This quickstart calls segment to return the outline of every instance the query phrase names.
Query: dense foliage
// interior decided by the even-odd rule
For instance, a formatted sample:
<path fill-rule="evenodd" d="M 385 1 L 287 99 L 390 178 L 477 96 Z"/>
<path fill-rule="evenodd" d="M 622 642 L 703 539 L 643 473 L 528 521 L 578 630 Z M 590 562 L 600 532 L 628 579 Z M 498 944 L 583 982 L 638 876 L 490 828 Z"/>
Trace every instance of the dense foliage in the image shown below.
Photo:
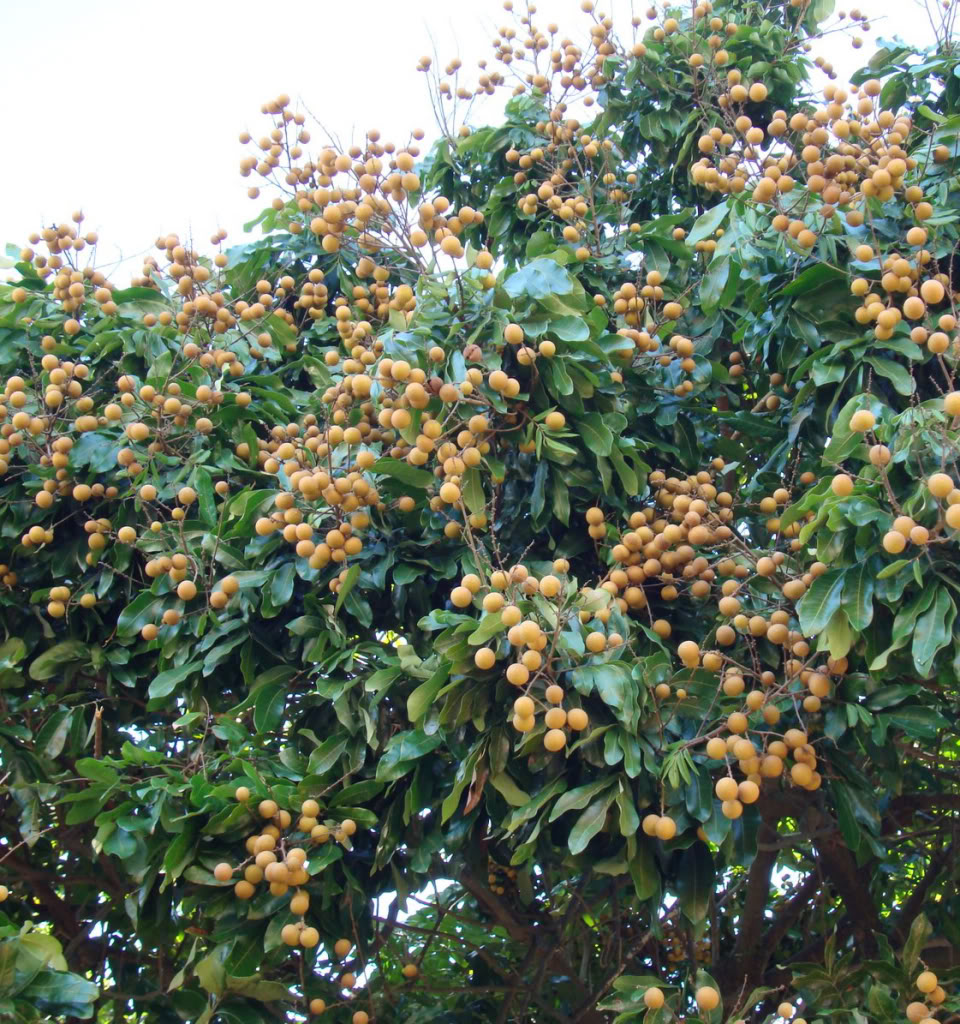
<path fill-rule="evenodd" d="M 960 60 L 952 34 L 955 6 L 931 9 L 939 40 L 927 52 L 884 41 L 847 88 L 814 53 L 829 3 L 702 2 L 693 9 L 652 11 L 621 33 L 587 1 L 575 39 L 524 11 L 503 28 L 475 84 L 422 58 L 445 130 L 437 144 L 318 145 L 288 97 L 273 100 L 240 168 L 270 200 L 250 241 L 204 254 L 172 234 L 126 288 L 96 270 L 96 237 L 74 220 L 38 231 L 0 292 L 0 1018 L 246 1024 L 327 1014 L 339 1021 L 724 1021 L 786 1018 L 878 1024 L 957 1021 L 958 929 L 960 403 L 956 307 L 960 210 Z M 513 90 L 500 124 L 463 126 L 471 97 Z"/>

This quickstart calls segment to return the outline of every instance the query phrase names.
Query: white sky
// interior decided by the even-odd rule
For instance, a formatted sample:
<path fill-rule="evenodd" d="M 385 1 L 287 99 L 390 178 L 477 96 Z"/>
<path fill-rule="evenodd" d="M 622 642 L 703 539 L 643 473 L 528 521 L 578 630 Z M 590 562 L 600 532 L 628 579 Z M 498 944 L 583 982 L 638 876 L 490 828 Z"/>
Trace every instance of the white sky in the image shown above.
<path fill-rule="evenodd" d="M 237 166 L 244 151 L 236 138 L 243 128 L 260 137 L 268 120 L 259 114 L 261 103 L 281 92 L 289 93 L 345 140 L 375 126 L 384 137 L 405 141 L 409 128 L 422 127 L 430 140 L 434 132 L 424 76 L 414 71 L 417 58 L 436 49 L 444 63 L 456 54 L 472 72 L 479 57 L 488 58 L 496 26 L 507 22 L 499 0 L 372 0 L 338 3 L 328 0 L 305 0 L 287 5 L 238 0 L 198 0 L 166 11 L 129 0 L 43 0 L 42 4 L 0 0 L 0 135 L 6 142 L 0 168 L 0 243 L 26 244 L 28 234 L 83 207 L 86 229 L 100 232 L 99 265 L 124 257 L 133 269 L 158 235 L 173 231 L 206 247 L 209 234 L 221 226 L 229 231 L 228 245 L 242 240 L 241 224 L 255 216 L 268 200 L 250 200 Z M 872 51 L 877 36 L 931 39 L 927 16 L 909 0 L 861 0 L 859 7 L 876 20 L 858 55 L 841 36 L 826 40 L 815 50 L 833 61 L 842 78 Z M 577 26 L 587 24 L 576 0 L 539 0 L 536 20 L 542 26 L 553 19 L 574 38 Z M 630 0 L 599 0 L 598 8 L 612 14 L 624 37 L 629 35 Z M 636 0 L 638 14 L 646 10 L 646 0 Z M 315 142 L 321 135 L 307 118 Z"/>

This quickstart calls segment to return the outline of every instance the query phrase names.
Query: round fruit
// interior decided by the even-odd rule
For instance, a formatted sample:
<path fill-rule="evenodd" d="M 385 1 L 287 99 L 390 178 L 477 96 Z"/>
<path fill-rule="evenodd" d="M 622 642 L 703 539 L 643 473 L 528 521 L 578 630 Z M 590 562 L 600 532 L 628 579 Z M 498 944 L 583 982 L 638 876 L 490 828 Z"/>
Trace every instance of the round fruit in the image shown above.
<path fill-rule="evenodd" d="M 672 839 L 676 835 L 677 829 L 675 821 L 669 816 L 665 815 L 658 818 L 655 831 L 657 838 L 666 841 Z"/>
<path fill-rule="evenodd" d="M 217 880 L 222 882 L 230 880 L 232 878 L 234 869 L 229 863 L 222 862 L 217 864 L 214 870 L 214 876 Z"/>
<path fill-rule="evenodd" d="M 918 976 L 915 983 L 918 990 L 923 993 L 932 993 L 939 983 L 937 977 L 932 971 L 923 971 Z"/>
<path fill-rule="evenodd" d="M 571 730 L 578 731 L 584 730 L 588 724 L 588 715 L 582 708 L 573 708 L 567 714 L 567 724 Z"/>
<path fill-rule="evenodd" d="M 548 751 L 557 752 L 564 748 L 566 741 L 566 735 L 561 729 L 551 729 L 544 734 L 544 746 Z"/>
<path fill-rule="evenodd" d="M 658 987 L 650 987 L 644 992 L 643 1001 L 648 1008 L 653 1010 L 658 1009 L 664 1005 L 664 994 Z"/>
<path fill-rule="evenodd" d="M 851 416 L 849 426 L 852 431 L 862 433 L 873 429 L 876 423 L 876 419 L 873 413 L 868 410 L 859 410 Z"/>
<path fill-rule="evenodd" d="M 846 474 L 836 474 L 831 481 L 831 488 L 834 494 L 840 497 L 847 497 L 853 492 L 854 486 L 852 478 Z"/>
<path fill-rule="evenodd" d="M 334 943 L 334 952 L 338 959 L 342 959 L 347 956 L 351 949 L 353 944 L 348 938 L 341 938 Z"/>
<path fill-rule="evenodd" d="M 930 476 L 927 482 L 928 488 L 931 494 L 935 497 L 941 499 L 946 497 L 954 488 L 954 483 L 950 476 L 944 473 L 937 473 Z"/>
<path fill-rule="evenodd" d="M 696 1001 L 701 1010 L 709 1012 L 716 1008 L 720 1002 L 720 997 L 719 992 L 714 988 L 709 986 L 705 986 L 697 989 L 696 994 Z"/>

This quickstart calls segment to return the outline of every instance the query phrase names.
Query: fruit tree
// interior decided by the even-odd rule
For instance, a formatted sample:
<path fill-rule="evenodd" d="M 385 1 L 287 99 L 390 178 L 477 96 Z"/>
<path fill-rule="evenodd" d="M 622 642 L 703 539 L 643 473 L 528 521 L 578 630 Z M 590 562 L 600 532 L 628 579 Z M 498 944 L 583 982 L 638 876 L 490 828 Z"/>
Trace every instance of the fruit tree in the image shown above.
<path fill-rule="evenodd" d="M 371 129 L 353 146 L 326 137 L 285 94 L 263 105 L 261 138 L 243 133 L 240 170 L 262 210 L 239 245 L 164 235 L 129 285 L 108 279 L 81 211 L 13 248 L 0 316 L 0 1019 L 40 1021 L 249 1024 L 328 1017 L 335 1022 L 821 1022 L 947 1024 L 960 1020 L 960 763 L 960 333 L 960 54 L 953 34 L 957 3 L 930 4 L 933 46 L 878 40 L 865 67 L 843 80 L 816 51 L 824 32 L 841 32 L 858 49 L 871 12 L 832 13 L 832 0 L 705 0 L 616 22 L 587 0 L 562 27 L 509 0 L 489 59 L 475 72 L 426 57 L 410 61 L 431 90 L 440 131 L 389 141 Z"/>

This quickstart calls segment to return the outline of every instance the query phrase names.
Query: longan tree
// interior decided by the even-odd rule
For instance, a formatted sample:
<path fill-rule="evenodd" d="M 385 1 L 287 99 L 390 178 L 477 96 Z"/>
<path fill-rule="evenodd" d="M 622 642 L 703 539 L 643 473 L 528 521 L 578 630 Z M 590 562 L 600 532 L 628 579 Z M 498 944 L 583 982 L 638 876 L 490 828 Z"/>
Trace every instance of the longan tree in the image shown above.
<path fill-rule="evenodd" d="M 81 210 L 14 247 L 0 303 L 0 1018 L 24 1021 L 256 1024 L 328 1017 L 339 1022 L 554 1022 L 954 1024 L 958 1018 L 960 712 L 960 333 L 960 65 L 953 3 L 929 7 L 934 46 L 884 41 L 847 83 L 815 52 L 828 31 L 861 47 L 871 12 L 832 15 L 831 0 L 707 0 L 615 22 L 587 0 L 569 27 L 541 23 L 534 6 L 508 2 L 490 57 L 471 78 L 459 61 L 411 60 L 431 91 L 439 137 L 328 139 L 286 94 L 264 104 L 259 132 L 240 136 L 250 199 L 268 202 L 238 246 L 165 235 L 126 288 L 103 273 Z M 503 117 L 485 128 L 478 119 L 501 96 Z"/>

